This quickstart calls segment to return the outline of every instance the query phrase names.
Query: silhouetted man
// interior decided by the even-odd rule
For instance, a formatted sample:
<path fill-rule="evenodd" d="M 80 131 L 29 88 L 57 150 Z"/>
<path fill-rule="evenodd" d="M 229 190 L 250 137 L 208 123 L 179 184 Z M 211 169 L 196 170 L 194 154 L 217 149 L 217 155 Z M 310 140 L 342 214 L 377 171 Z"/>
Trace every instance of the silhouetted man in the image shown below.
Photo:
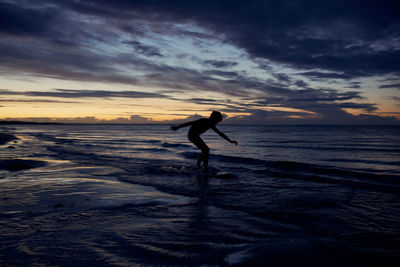
<path fill-rule="evenodd" d="M 184 123 L 178 126 L 172 126 L 171 129 L 175 131 L 183 127 L 191 126 L 188 132 L 188 139 L 197 147 L 202 151 L 198 159 L 196 165 L 199 169 L 203 161 L 203 168 L 207 170 L 208 164 L 209 149 L 205 142 L 201 139 L 200 135 L 207 131 L 208 129 L 212 129 L 219 135 L 226 140 L 237 145 L 238 143 L 229 139 L 225 134 L 216 128 L 216 124 L 222 121 L 222 114 L 214 110 L 209 118 L 204 118 L 189 122 Z"/>

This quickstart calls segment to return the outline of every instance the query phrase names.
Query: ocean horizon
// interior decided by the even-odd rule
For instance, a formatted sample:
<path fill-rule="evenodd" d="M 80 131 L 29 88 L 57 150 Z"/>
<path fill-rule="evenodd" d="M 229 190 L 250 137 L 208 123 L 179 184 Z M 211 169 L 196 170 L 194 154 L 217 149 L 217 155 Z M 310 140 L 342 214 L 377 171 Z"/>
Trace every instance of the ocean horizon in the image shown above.
<path fill-rule="evenodd" d="M 219 129 L 238 142 L 238 146 L 228 143 L 211 130 L 202 135 L 210 150 L 209 170 L 204 171 L 193 168 L 200 151 L 187 139 L 187 128 L 171 132 L 169 124 L 88 124 L 8 123 L 0 125 L 0 183 L 2 200 L 0 206 L 0 266 L 43 265 L 68 266 L 72 265 L 109 266 L 160 265 L 189 266 L 398 266 L 400 260 L 400 126 L 345 125 L 217 125 Z"/>
<path fill-rule="evenodd" d="M 223 123 L 224 126 L 231 126 L 235 127 L 248 126 L 259 126 L 263 127 L 288 126 L 286 127 L 295 126 L 301 127 L 304 126 L 311 126 L 332 127 L 336 127 L 340 126 L 345 127 L 357 126 L 364 127 L 400 127 L 400 124 L 394 123 L 381 123 L 383 124 L 369 123 L 362 122 L 356 123 L 354 122 L 333 124 L 324 122 L 292 123 L 277 123 L 273 124 L 269 123 L 264 123 L 262 124 L 251 122 L 246 123 L 242 122 L 240 124 L 236 123 Z M 143 123 L 126 123 L 104 122 L 89 123 L 67 122 L 58 122 L 46 121 L 42 122 L 38 121 L 18 120 L 0 120 L 0 125 L 24 125 L 28 124 L 37 125 L 128 125 L 126 126 L 133 125 L 175 125 L 183 120 L 176 120 L 176 122 L 170 122 L 166 121 L 166 122 L 159 121 Z"/>

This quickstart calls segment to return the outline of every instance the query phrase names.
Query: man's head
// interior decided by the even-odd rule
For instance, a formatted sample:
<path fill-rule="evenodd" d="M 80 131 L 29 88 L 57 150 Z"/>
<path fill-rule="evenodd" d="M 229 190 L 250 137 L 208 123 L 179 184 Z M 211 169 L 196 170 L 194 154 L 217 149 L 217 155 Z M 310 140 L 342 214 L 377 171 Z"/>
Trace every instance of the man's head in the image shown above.
<path fill-rule="evenodd" d="M 221 113 L 217 111 L 213 111 L 210 116 L 210 118 L 213 122 L 218 123 L 222 121 L 222 117 L 223 118 Z"/>

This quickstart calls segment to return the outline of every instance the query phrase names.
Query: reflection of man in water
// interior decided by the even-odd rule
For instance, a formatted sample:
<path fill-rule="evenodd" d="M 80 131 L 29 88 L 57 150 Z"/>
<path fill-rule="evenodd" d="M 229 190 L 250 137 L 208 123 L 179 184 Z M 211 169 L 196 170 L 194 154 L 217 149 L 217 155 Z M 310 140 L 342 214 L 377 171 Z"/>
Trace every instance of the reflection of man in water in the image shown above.
<path fill-rule="evenodd" d="M 204 118 L 197 120 L 185 123 L 178 126 L 172 126 L 171 129 L 175 131 L 183 127 L 191 126 L 188 133 L 188 139 L 202 151 L 197 161 L 197 168 L 201 168 L 200 167 L 202 160 L 204 169 L 207 169 L 208 165 L 209 148 L 206 144 L 200 137 L 200 135 L 207 131 L 207 130 L 211 128 L 219 135 L 226 140 L 237 145 L 238 143 L 229 139 L 225 134 L 216 128 L 216 124 L 222 121 L 222 117 L 221 112 L 213 111 L 210 118 Z"/>

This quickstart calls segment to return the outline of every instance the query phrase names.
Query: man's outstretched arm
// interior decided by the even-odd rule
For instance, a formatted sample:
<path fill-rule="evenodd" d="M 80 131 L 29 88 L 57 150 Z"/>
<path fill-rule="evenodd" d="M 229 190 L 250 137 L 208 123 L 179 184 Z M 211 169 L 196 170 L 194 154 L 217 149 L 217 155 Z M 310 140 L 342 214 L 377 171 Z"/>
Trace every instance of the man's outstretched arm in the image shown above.
<path fill-rule="evenodd" d="M 231 143 L 235 143 L 233 144 L 238 145 L 238 143 L 237 142 L 232 140 L 228 137 L 222 132 L 215 127 L 212 127 L 213 130 L 220 136 L 226 140 Z"/>
<path fill-rule="evenodd" d="M 192 125 L 194 121 L 189 121 L 191 122 L 187 122 L 177 126 L 171 126 L 171 129 L 175 131 L 181 128 L 185 127 L 190 126 Z"/>

